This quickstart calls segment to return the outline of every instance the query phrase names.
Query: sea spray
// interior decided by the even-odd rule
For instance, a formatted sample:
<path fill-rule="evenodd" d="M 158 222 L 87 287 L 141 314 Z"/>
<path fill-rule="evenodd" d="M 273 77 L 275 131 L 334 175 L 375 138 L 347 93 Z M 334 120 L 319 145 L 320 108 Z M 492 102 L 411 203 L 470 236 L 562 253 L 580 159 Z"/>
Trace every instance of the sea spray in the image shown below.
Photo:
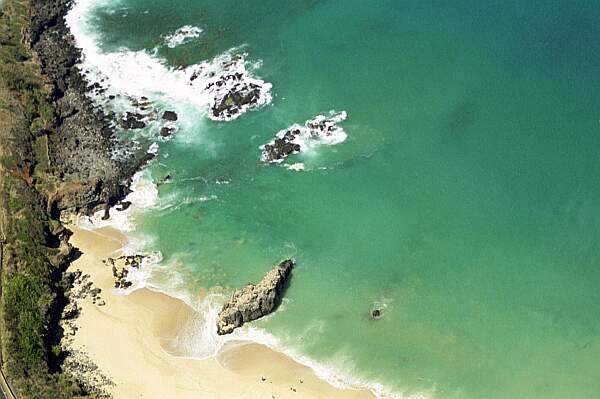
<path fill-rule="evenodd" d="M 112 52 L 102 51 L 100 39 L 94 31 L 90 19 L 96 8 L 107 3 L 87 0 L 78 0 L 65 19 L 75 38 L 78 47 L 82 49 L 82 61 L 78 66 L 89 81 L 101 85 L 104 89 L 97 94 L 89 93 L 97 103 L 110 107 L 117 107 L 117 111 L 123 112 L 132 100 L 146 98 L 153 102 L 168 104 L 176 109 L 184 108 L 191 104 L 211 118 L 217 120 L 228 120 L 235 119 L 252 108 L 258 107 L 272 102 L 271 85 L 253 76 L 253 71 L 260 67 L 260 62 L 247 62 L 248 55 L 239 48 L 233 48 L 210 60 L 184 68 L 175 68 L 168 65 L 167 60 L 158 56 L 158 49 L 133 51 L 125 48 Z M 234 89 L 236 85 L 256 86 L 257 97 L 253 104 L 241 106 L 236 114 L 227 116 L 216 116 L 207 111 Z"/>
<path fill-rule="evenodd" d="M 164 43 L 166 47 L 170 48 L 174 48 L 181 45 L 189 42 L 193 39 L 199 37 L 203 33 L 203 29 L 199 27 L 188 25 L 186 25 L 179 28 L 174 32 L 170 34 L 164 36 Z"/>

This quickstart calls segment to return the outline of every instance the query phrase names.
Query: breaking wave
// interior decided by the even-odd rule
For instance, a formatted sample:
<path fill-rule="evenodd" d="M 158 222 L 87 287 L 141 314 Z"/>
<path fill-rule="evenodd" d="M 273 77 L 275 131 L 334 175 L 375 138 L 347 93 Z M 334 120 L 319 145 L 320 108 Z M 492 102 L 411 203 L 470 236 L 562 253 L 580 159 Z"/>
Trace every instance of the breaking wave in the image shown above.
<path fill-rule="evenodd" d="M 125 48 L 115 52 L 106 52 L 102 50 L 100 37 L 94 32 L 91 16 L 95 9 L 101 5 L 107 5 L 107 1 L 78 0 L 66 17 L 66 22 L 75 38 L 77 46 L 82 49 L 82 59 L 79 67 L 90 83 L 102 86 L 101 90 L 89 94 L 98 104 L 122 111 L 133 104 L 138 105 L 141 100 L 156 104 L 178 108 L 182 112 L 192 105 L 205 116 L 215 120 L 230 120 L 235 119 L 252 108 L 267 104 L 272 101 L 271 84 L 254 77 L 254 71 L 261 63 L 247 61 L 248 54 L 244 53 L 240 47 L 231 49 L 212 59 L 184 68 L 171 67 L 166 60 L 158 55 L 158 47 L 152 50 L 141 50 L 135 51 Z M 256 86 L 256 99 L 252 104 L 239 107 L 235 114 L 227 115 L 216 115 L 208 111 L 238 86 Z M 197 33 L 197 29 L 185 27 L 185 31 L 179 32 L 177 38 Z"/>
<path fill-rule="evenodd" d="M 174 48 L 180 45 L 184 44 L 188 42 L 192 39 L 199 37 L 203 33 L 203 29 L 201 28 L 189 25 L 186 25 L 181 27 L 174 32 L 170 34 L 164 36 L 164 45 L 170 48 Z"/>

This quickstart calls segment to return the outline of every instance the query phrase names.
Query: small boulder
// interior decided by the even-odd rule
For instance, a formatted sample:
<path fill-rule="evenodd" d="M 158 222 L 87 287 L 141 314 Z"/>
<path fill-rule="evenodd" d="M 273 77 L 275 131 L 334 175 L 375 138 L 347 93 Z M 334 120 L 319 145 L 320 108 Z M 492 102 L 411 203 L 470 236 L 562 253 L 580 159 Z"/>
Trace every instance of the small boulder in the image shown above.
<path fill-rule="evenodd" d="M 161 137 L 166 138 L 171 136 L 174 130 L 173 128 L 167 127 L 162 127 L 160 133 Z"/>
<path fill-rule="evenodd" d="M 177 114 L 173 111 L 165 111 L 162 116 L 163 121 L 164 120 L 171 121 L 177 121 L 178 119 L 178 118 Z"/>

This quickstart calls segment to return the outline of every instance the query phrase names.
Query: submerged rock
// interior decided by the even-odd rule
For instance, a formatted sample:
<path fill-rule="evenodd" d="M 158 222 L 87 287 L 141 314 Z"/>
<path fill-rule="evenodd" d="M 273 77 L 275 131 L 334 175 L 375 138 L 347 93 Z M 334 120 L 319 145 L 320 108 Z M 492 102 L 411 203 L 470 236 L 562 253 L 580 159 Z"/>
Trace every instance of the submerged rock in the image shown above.
<path fill-rule="evenodd" d="M 233 332 L 235 328 L 241 327 L 245 323 L 258 319 L 274 311 L 281 301 L 286 283 L 291 276 L 291 272 L 296 263 L 292 260 L 288 259 L 283 261 L 266 275 L 257 285 L 248 285 L 241 289 L 236 290 L 229 301 L 225 304 L 218 316 L 217 325 L 217 331 L 219 335 L 225 335 Z"/>

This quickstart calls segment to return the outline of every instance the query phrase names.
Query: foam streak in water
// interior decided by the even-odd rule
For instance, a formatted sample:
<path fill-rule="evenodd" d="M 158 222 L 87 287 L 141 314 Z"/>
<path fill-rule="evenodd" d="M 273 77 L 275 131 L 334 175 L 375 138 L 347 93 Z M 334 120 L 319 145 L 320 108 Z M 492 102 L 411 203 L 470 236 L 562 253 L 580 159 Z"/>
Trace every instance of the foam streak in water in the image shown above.
<path fill-rule="evenodd" d="M 201 28 L 189 25 L 185 25 L 178 29 L 174 32 L 165 36 L 164 41 L 165 45 L 170 48 L 174 48 L 180 45 L 184 44 L 188 42 L 192 39 L 199 37 L 203 33 L 203 29 Z"/>

